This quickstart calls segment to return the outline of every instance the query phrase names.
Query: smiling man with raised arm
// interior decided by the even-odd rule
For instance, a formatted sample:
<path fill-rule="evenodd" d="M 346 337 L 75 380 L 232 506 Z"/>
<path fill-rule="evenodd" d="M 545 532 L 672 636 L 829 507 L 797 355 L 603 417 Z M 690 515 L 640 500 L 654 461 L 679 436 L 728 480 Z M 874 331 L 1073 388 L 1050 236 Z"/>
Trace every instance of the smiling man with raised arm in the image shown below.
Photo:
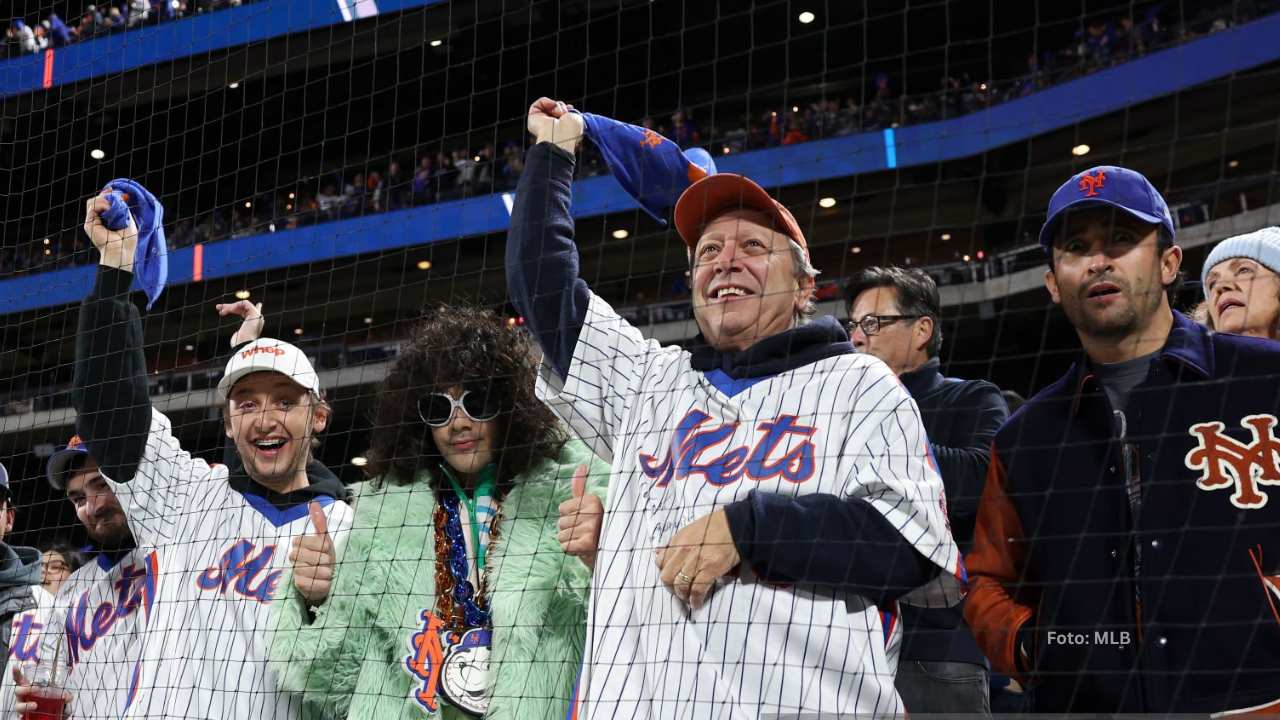
<path fill-rule="evenodd" d="M 958 599 L 962 570 L 947 526 L 943 491 L 915 405 L 889 369 L 876 358 L 855 354 L 842 327 L 830 317 L 810 321 L 814 283 L 805 237 L 791 213 L 746 177 L 713 174 L 689 187 L 675 208 L 676 226 L 689 251 L 694 311 L 702 335 L 688 350 L 647 341 L 580 279 L 569 206 L 581 118 L 567 105 L 542 97 L 530 110 L 529 127 L 536 137 L 515 198 L 506 261 L 510 293 L 545 352 L 538 392 L 613 468 L 592 588 L 587 654 L 579 688 L 579 718 L 734 718 L 776 713 L 897 715 L 903 712 L 893 684 L 898 645 L 897 600 L 948 604 Z"/>
<path fill-rule="evenodd" d="M 352 517 L 343 486 L 331 472 L 312 457 L 312 442 L 330 419 L 317 374 L 302 350 L 282 341 L 261 338 L 235 351 L 217 388 L 228 436 L 243 462 L 234 468 L 210 464 L 181 448 L 167 417 L 151 406 L 142 347 L 142 321 L 129 296 L 138 237 L 132 224 L 120 232 L 107 229 L 100 218 L 108 202 L 101 196 L 88 199 L 84 227 L 101 256 L 95 288 L 81 306 L 73 394 L 78 434 L 99 466 L 100 475 L 117 498 L 138 545 L 158 549 L 158 588 L 127 717 L 216 718 L 299 718 L 300 702 L 276 691 L 276 682 L 266 667 L 268 610 L 286 568 L 290 542 L 324 523 L 335 539 L 343 537 Z"/>

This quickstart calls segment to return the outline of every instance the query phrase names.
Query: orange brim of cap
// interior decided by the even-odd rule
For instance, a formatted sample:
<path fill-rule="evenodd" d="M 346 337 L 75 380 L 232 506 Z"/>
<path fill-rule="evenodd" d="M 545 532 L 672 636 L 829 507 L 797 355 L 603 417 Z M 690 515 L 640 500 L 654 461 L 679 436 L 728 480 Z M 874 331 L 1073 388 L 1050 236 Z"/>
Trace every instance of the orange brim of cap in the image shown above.
<path fill-rule="evenodd" d="M 770 216 L 774 221 L 774 229 L 790 237 L 807 252 L 806 240 L 796 220 L 789 210 L 770 196 L 768 192 L 745 176 L 727 173 L 721 173 L 705 177 L 692 185 L 684 191 L 675 206 L 674 215 L 676 230 L 688 247 L 695 248 L 707 223 L 724 213 L 735 210 L 755 210 Z"/>

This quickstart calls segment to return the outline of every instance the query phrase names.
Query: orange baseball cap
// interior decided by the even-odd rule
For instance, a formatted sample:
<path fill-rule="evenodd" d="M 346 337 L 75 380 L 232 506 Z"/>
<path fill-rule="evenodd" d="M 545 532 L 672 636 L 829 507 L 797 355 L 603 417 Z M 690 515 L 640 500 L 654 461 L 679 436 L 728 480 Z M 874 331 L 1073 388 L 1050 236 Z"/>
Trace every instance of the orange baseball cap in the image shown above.
<path fill-rule="evenodd" d="M 775 229 L 790 237 L 807 253 L 807 243 L 798 223 L 792 213 L 760 186 L 745 176 L 727 173 L 718 173 L 704 178 L 693 184 L 682 193 L 675 206 L 674 218 L 677 231 L 688 247 L 695 248 L 703 230 L 707 224 L 723 213 L 735 210 L 748 209 L 762 212 L 773 218 Z"/>

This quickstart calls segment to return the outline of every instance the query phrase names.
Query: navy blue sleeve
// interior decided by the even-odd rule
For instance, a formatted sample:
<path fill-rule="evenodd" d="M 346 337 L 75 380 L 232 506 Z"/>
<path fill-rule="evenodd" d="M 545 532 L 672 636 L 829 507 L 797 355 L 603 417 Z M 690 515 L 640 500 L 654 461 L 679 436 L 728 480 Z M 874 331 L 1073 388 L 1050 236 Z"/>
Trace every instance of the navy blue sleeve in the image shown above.
<path fill-rule="evenodd" d="M 77 412 L 76 431 L 105 475 L 117 482 L 127 482 L 132 479 L 143 453 L 151 422 L 151 408 L 143 347 L 143 331 L 139 311 L 129 299 L 134 275 L 126 271 L 100 266 L 92 293 L 81 305 L 77 338 L 72 399 Z"/>
<path fill-rule="evenodd" d="M 579 276 L 578 254 L 574 242 L 574 225 L 570 210 L 575 159 L 572 154 L 549 142 L 535 144 L 527 153 L 524 170 L 519 181 L 512 210 L 505 257 L 508 291 L 512 304 L 521 313 L 548 361 L 562 379 L 567 376 L 576 343 L 585 319 L 590 298 L 589 288 Z"/>
<path fill-rule="evenodd" d="M 967 552 L 976 520 L 979 502 L 985 486 L 992 442 L 998 429 L 1008 417 L 1007 403 L 996 386 L 985 382 L 975 382 L 963 396 L 952 401 L 953 410 L 963 413 L 964 438 L 952 438 L 949 445 L 930 444 L 947 492 L 948 513 L 954 535 L 962 552 Z"/>
<path fill-rule="evenodd" d="M 941 569 L 920 554 L 882 514 L 860 498 L 847 499 L 828 494 L 812 494 L 795 497 L 752 491 L 747 499 L 731 503 L 724 508 L 736 548 L 742 558 L 764 581 L 780 583 L 805 583 L 838 588 L 860 594 L 881 607 L 937 577 Z"/>

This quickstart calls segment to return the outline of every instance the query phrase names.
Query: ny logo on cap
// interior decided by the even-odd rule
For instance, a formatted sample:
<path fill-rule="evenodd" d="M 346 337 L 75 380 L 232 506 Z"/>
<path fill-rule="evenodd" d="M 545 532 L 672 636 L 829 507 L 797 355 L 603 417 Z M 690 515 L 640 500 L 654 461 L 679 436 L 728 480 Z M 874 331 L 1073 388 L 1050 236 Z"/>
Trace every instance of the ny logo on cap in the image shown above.
<path fill-rule="evenodd" d="M 1081 192 L 1084 192 L 1086 197 L 1092 197 L 1098 195 L 1097 189 L 1102 188 L 1105 180 L 1105 174 L 1103 170 L 1098 170 L 1095 174 L 1091 175 L 1087 173 L 1083 174 L 1078 181 L 1078 185 Z"/>

